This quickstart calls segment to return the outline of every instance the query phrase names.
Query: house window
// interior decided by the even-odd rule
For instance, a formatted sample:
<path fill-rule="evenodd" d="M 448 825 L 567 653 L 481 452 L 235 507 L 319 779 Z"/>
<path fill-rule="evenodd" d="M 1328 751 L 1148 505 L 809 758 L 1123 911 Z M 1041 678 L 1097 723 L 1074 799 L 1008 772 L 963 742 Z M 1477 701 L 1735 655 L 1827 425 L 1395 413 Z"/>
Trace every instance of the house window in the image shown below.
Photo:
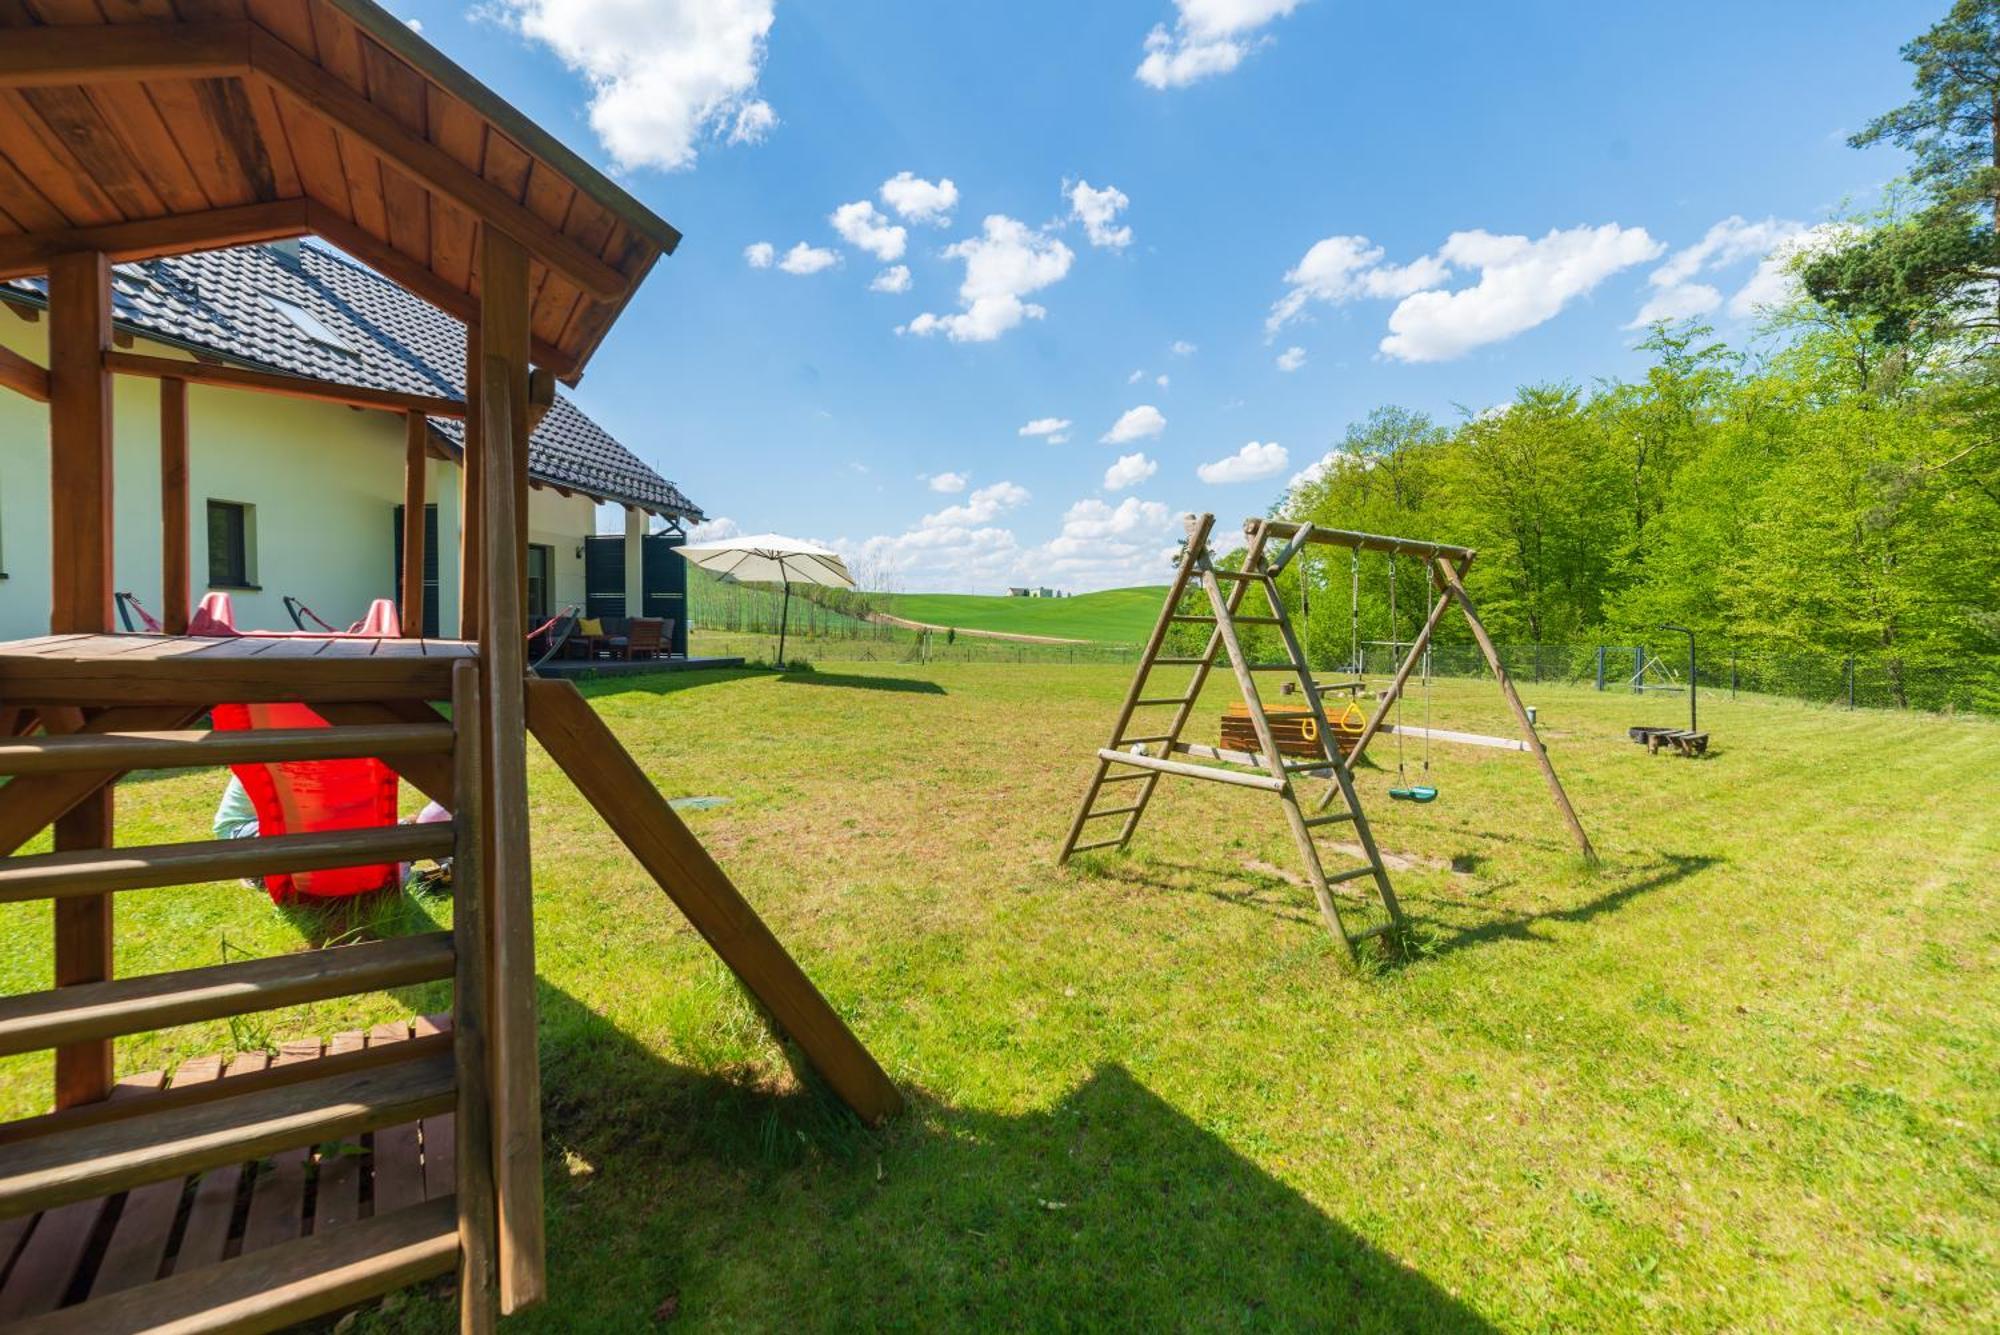
<path fill-rule="evenodd" d="M 210 499 L 207 503 L 207 519 L 209 584 L 211 588 L 249 589 L 255 587 L 254 545 L 255 539 L 254 507 L 243 503 Z"/>
<path fill-rule="evenodd" d="M 538 622 L 551 615 L 553 567 L 553 548 L 547 545 L 531 544 L 528 549 L 527 572 L 527 611 L 530 618 Z"/>
<path fill-rule="evenodd" d="M 352 356 L 358 355 L 351 344 L 307 309 L 295 303 L 266 293 L 261 296 L 267 306 L 281 315 L 309 340 L 326 348 Z"/>

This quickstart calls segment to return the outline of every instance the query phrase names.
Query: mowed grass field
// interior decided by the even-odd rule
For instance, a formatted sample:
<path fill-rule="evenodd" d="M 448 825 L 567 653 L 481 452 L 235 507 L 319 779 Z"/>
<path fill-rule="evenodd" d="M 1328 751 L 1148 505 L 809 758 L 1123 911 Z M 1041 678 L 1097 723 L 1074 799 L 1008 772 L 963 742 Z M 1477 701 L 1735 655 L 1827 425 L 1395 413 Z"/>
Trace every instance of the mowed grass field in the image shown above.
<path fill-rule="evenodd" d="M 1434 750 L 1435 805 L 1392 804 L 1393 738 L 1359 779 L 1419 942 L 1409 962 L 1355 972 L 1318 922 L 1271 800 L 1210 784 L 1165 785 L 1131 852 L 1060 870 L 1051 860 L 1127 677 L 1115 668 L 881 665 L 796 674 L 684 674 L 601 683 L 594 702 L 669 795 L 729 798 L 686 817 L 912 1099 L 909 1113 L 880 1131 L 858 1127 L 794 1068 L 753 1005 L 542 756 L 532 753 L 553 1303 L 510 1324 L 517 1331 L 648 1331 L 664 1309 L 691 1329 L 915 1328 L 1994 1329 L 2000 1318 L 2000 726 L 1704 696 L 1715 752 L 1704 762 L 1650 756 L 1623 738 L 1629 722 L 1671 722 L 1683 701 L 1525 687 L 1604 864 L 1580 865 L 1527 757 L 1493 750 Z M 119 971 L 130 974 L 302 947 L 305 925 L 234 884 L 121 896 Z M 122 1047 L 122 1070 L 439 1007 L 441 994 L 415 989 L 281 1012 L 263 1029 L 196 1026 Z M 221 780 L 208 773 L 146 779 L 121 789 L 122 841 L 204 835 Z M 13 993 L 47 983 L 47 906 L 0 907 L 0 986 Z M 1434 705 L 1437 727 L 1502 730 L 1492 687 L 1451 682 Z M 361 1330 L 453 1329 L 449 1300 L 431 1290 L 361 1317 Z M 0 1062 L 0 1102 L 18 1115 L 46 1097 L 46 1059 Z M 418 902 L 405 922 L 446 919 L 447 904 Z"/>
<path fill-rule="evenodd" d="M 958 594 L 887 594 L 874 596 L 870 601 L 884 613 L 929 625 L 1015 634 L 1047 636 L 1120 644 L 1142 644 L 1155 626 L 1165 594 L 1165 585 L 1106 590 L 1067 598 L 1050 599 Z"/>

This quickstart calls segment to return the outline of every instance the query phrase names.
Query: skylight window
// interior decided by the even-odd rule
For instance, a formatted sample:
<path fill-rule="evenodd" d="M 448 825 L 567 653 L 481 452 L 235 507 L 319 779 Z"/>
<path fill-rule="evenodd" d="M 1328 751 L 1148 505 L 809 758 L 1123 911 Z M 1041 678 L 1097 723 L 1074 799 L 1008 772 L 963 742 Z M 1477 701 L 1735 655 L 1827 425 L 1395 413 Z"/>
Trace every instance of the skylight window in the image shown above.
<path fill-rule="evenodd" d="M 262 299 L 269 307 L 285 317 L 292 325 L 313 342 L 350 356 L 359 356 L 353 346 L 304 307 L 270 294 L 262 294 Z"/>

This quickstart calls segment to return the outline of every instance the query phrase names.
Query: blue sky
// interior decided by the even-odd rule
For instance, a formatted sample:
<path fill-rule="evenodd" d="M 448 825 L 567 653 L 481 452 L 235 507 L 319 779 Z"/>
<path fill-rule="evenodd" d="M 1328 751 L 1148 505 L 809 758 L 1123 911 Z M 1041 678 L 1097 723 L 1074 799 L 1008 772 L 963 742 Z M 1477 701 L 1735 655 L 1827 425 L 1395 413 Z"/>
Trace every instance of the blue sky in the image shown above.
<path fill-rule="evenodd" d="M 1848 149 L 1845 135 L 1907 94 L 1899 45 L 1938 18 L 1944 2 L 1379 4 L 1350 0 L 1136 0 L 1132 3 L 894 3 L 769 0 L 400 0 L 430 40 L 613 175 L 686 234 L 613 331 L 576 396 L 589 411 L 721 520 L 837 543 L 872 581 L 908 590 L 990 591 L 1028 581 L 1079 590 L 1163 579 L 1180 512 L 1214 508 L 1228 520 L 1262 510 L 1354 420 L 1388 402 L 1451 418 L 1505 401 L 1521 383 L 1630 373 L 1640 311 L 1703 311 L 1731 338 L 1747 339 L 1785 253 L 1845 202 L 1866 204 L 1901 165 L 1894 153 Z"/>

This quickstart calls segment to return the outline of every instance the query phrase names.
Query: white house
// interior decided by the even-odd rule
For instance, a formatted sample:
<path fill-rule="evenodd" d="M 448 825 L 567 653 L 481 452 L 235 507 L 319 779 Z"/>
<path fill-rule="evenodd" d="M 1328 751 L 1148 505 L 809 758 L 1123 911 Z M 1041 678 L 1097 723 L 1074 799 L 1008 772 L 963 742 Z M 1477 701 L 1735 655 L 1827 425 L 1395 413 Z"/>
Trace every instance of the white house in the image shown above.
<path fill-rule="evenodd" d="M 192 595 L 227 589 L 241 627 L 288 629 L 287 594 L 338 625 L 360 617 L 375 597 L 397 598 L 406 431 L 404 415 L 196 384 L 189 387 L 189 477 Z M 464 336 L 459 323 L 348 257 L 311 241 L 241 247 L 117 267 L 114 283 L 114 327 L 121 342 L 152 356 L 277 371 L 350 386 L 462 400 Z M 530 616 L 623 593 L 624 576 L 638 577 L 639 555 L 596 548 L 592 586 L 586 589 L 586 556 L 602 501 L 626 506 L 628 535 L 645 531 L 648 514 L 676 529 L 703 516 L 697 507 L 559 393 L 530 438 Z M 0 639 L 47 633 L 50 599 L 48 408 L 21 395 L 0 393 Z M 159 532 L 161 508 L 159 380 L 116 377 L 114 495 L 117 534 Z M 457 627 L 460 421 L 433 417 L 427 494 L 437 522 L 426 542 L 426 631 L 451 635 Z M 47 365 L 42 279 L 0 282 L 0 347 Z M 117 586 L 157 612 L 162 602 L 161 544 L 125 540 L 114 554 Z M 648 586 L 647 610 L 666 596 Z"/>

